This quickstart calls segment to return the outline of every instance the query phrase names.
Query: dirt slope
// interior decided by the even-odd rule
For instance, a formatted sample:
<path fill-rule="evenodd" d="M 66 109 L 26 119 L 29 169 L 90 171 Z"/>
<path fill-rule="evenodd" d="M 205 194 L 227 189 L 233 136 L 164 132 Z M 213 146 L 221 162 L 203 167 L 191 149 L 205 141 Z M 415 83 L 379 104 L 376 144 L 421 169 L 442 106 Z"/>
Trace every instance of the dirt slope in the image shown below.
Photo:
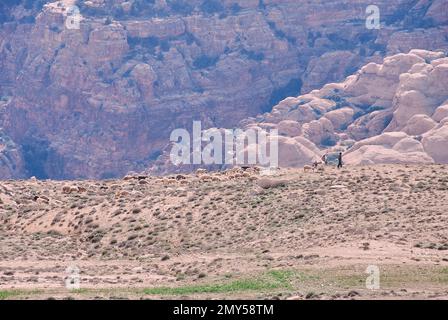
<path fill-rule="evenodd" d="M 216 173 L 209 175 L 154 178 L 142 176 L 127 180 L 68 182 L 40 181 L 2 181 L 0 189 L 0 291 L 6 298 L 43 297 L 111 298 L 122 297 L 139 298 L 176 296 L 201 297 L 261 297 L 336 298 L 381 298 L 448 297 L 448 210 L 448 167 L 441 165 L 387 165 L 346 168 L 340 171 L 330 167 L 319 173 L 283 169 L 275 176 L 263 177 L 255 173 Z M 365 290 L 365 268 L 369 265 L 378 265 L 384 276 L 382 289 L 374 291 Z M 74 264 L 81 270 L 81 290 L 71 292 L 64 288 L 65 269 Z M 63 187 L 76 186 L 70 194 L 63 193 Z"/>

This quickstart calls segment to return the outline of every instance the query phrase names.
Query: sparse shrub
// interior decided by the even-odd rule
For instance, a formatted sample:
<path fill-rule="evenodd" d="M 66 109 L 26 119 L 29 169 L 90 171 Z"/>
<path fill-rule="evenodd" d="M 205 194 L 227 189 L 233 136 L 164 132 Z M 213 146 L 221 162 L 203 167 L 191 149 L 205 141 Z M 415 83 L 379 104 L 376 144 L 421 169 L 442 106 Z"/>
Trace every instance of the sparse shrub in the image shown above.
<path fill-rule="evenodd" d="M 218 0 L 205 0 L 201 5 L 200 7 L 203 12 L 210 14 L 221 13 L 223 10 L 224 12 L 224 7 L 220 1 Z"/>
<path fill-rule="evenodd" d="M 327 137 L 321 141 L 321 145 L 327 147 L 331 147 L 336 145 L 337 143 L 334 138 L 330 137 Z"/>
<path fill-rule="evenodd" d="M 272 93 L 270 98 L 269 103 L 266 107 L 262 108 L 262 112 L 267 112 L 271 111 L 273 107 L 279 103 L 279 102 L 288 97 L 296 96 L 300 93 L 302 86 L 302 82 L 300 79 L 296 78 L 289 81 L 285 86 L 275 89 Z"/>
<path fill-rule="evenodd" d="M 132 234 L 128 236 L 127 240 L 130 241 L 134 240 L 134 239 L 138 238 L 138 235 L 136 234 Z"/>
<path fill-rule="evenodd" d="M 163 256 L 163 258 L 162 256 L 161 261 L 165 261 L 170 259 L 171 258 L 167 255 Z"/>
<path fill-rule="evenodd" d="M 265 59 L 264 53 L 260 52 L 251 51 L 244 49 L 241 52 L 242 54 L 246 56 L 250 59 L 256 61 L 261 61 Z"/>
<path fill-rule="evenodd" d="M 162 42 L 161 40 L 160 47 L 163 52 L 168 52 L 170 49 L 170 44 L 168 40 L 163 40 Z"/>
<path fill-rule="evenodd" d="M 168 0 L 167 3 L 171 10 L 175 13 L 183 15 L 189 15 L 193 12 L 194 8 L 195 7 L 188 3 L 188 1 L 180 0 Z"/>
<path fill-rule="evenodd" d="M 236 15 L 237 14 L 242 10 L 241 6 L 237 3 L 235 3 L 231 5 L 230 9 L 232 13 L 232 14 Z"/>
<path fill-rule="evenodd" d="M 277 180 L 265 178 L 264 179 L 260 179 L 257 183 L 261 188 L 266 189 L 274 188 L 284 186 L 286 185 L 286 181 L 284 180 Z M 243 208 L 245 208 L 248 206 L 244 205 L 243 204 Z"/>
<path fill-rule="evenodd" d="M 194 60 L 193 63 L 193 67 L 197 69 L 205 69 L 210 67 L 215 66 L 219 59 L 219 57 L 215 57 L 204 55 L 202 55 Z"/>

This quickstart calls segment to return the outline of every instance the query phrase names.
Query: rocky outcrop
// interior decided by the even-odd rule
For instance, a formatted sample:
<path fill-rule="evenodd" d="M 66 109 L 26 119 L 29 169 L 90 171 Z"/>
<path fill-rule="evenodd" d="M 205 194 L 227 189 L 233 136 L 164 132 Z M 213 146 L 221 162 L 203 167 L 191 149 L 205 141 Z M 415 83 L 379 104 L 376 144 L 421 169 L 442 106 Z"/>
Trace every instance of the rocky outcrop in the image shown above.
<path fill-rule="evenodd" d="M 406 134 L 402 132 L 389 132 L 370 138 L 364 140 L 355 144 L 345 155 L 345 162 L 353 165 L 361 164 L 392 163 L 433 163 L 434 161 L 425 151 L 421 143 L 417 140 L 410 137 Z"/>
<path fill-rule="evenodd" d="M 234 127 L 243 119 L 267 111 L 286 97 L 308 92 L 329 82 L 340 81 L 362 65 L 372 62 L 358 81 L 365 83 L 346 89 L 359 99 L 351 104 L 388 108 L 394 103 L 394 115 L 390 130 L 403 130 L 410 120 L 392 100 L 398 81 L 394 76 L 400 70 L 377 71 L 375 65 L 388 53 L 408 52 L 410 48 L 448 49 L 446 35 L 448 31 L 443 0 L 415 4 L 405 0 L 377 0 L 383 21 L 381 30 L 365 29 L 365 10 L 371 1 L 351 1 L 299 2 L 294 0 L 170 1 L 111 0 L 105 1 L 19 1 L 0 3 L 0 95 L 9 99 L 0 117 L 0 125 L 20 149 L 40 150 L 43 156 L 25 158 L 27 169 L 21 173 L 42 178 L 105 178 L 123 175 L 130 170 L 139 171 L 152 164 L 164 150 L 171 131 L 176 128 L 191 128 L 192 120 L 201 120 L 204 127 Z M 329 105 L 345 103 L 313 98 L 305 105 L 281 120 L 280 131 L 287 136 L 302 135 L 317 144 L 338 142 L 334 133 L 345 129 L 358 139 L 380 133 L 392 110 L 365 113 L 359 118 L 360 109 L 341 104 L 341 110 L 321 118 L 316 110 L 327 111 Z M 82 16 L 79 29 L 66 28 L 67 6 L 78 4 Z M 406 91 L 402 90 L 402 100 L 426 102 L 427 97 L 415 96 L 410 87 L 417 81 L 414 71 L 410 72 Z M 415 54 L 398 68 L 405 69 L 416 61 L 439 60 Z M 443 62 L 440 67 L 432 64 L 434 81 L 445 74 Z M 427 115 L 437 106 L 438 96 L 428 102 Z M 369 77 L 382 76 L 381 86 L 371 85 Z M 281 102 L 285 106 L 298 103 L 294 99 Z M 279 116 L 275 111 L 271 115 L 274 124 Z"/>
<path fill-rule="evenodd" d="M 247 126 L 264 128 L 267 123 L 271 129 L 281 128 L 285 122 L 290 123 L 301 130 L 279 130 L 285 135 L 296 140 L 307 141 L 319 149 L 310 148 L 314 151 L 300 149 L 293 156 L 308 164 L 318 159 L 324 153 L 345 151 L 344 162 L 348 164 L 403 163 L 448 163 L 448 109 L 446 105 L 448 97 L 448 60 L 445 53 L 438 51 L 412 50 L 406 54 L 399 54 L 385 58 L 381 64 L 369 63 L 343 82 L 327 84 L 321 89 L 299 97 L 286 99 L 276 106 L 272 112 L 242 122 Z M 284 155 L 290 156 L 290 150 L 284 153 L 280 150 L 280 160 Z M 287 166 L 297 166 L 291 162 Z"/>
<path fill-rule="evenodd" d="M 444 118 L 437 127 L 429 131 L 423 135 L 422 144 L 427 154 L 433 158 L 435 162 L 440 163 L 447 163 L 448 161 L 448 118 Z"/>
<path fill-rule="evenodd" d="M 437 108 L 433 115 L 433 120 L 437 122 L 441 122 L 443 119 L 448 117 L 448 104 L 446 105 L 444 105 Z"/>

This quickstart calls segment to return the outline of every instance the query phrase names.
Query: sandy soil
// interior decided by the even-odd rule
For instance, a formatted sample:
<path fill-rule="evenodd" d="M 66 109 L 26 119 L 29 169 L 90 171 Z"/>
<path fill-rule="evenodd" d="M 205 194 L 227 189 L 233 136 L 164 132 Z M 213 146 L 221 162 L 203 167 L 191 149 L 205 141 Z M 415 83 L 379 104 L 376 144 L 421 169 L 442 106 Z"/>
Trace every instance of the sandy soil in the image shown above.
<path fill-rule="evenodd" d="M 281 170 L 275 176 L 263 177 L 256 173 L 228 175 L 221 173 L 161 178 L 140 176 L 133 179 L 101 181 L 1 181 L 0 186 L 0 299 L 123 299 L 186 298 L 323 299 L 448 299 L 448 165 L 379 165 L 344 169 L 326 168 L 325 172 L 304 172 L 298 169 Z M 372 290 L 365 288 L 368 265 L 378 266 L 380 273 L 380 289 Z M 67 269 L 70 265 L 79 268 L 80 290 L 66 289 Z"/>

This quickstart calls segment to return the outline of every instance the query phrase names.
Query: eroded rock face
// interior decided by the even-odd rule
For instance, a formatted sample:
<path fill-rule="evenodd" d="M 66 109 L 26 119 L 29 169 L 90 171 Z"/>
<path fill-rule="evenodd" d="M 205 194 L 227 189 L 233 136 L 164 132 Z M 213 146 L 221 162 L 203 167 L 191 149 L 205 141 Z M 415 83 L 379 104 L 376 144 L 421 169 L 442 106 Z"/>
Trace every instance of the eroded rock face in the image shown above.
<path fill-rule="evenodd" d="M 422 80 L 414 75 L 424 73 L 419 70 L 409 70 L 408 65 L 432 61 L 426 76 L 435 83 L 446 75 L 445 62 L 426 53 L 410 55 L 398 65 L 393 61 L 387 62 L 378 70 L 382 57 L 389 53 L 408 52 L 411 48 L 448 49 L 446 18 L 443 14 L 444 1 L 432 1 L 424 11 L 404 0 L 382 0 L 376 3 L 381 8 L 384 28 L 379 31 L 365 29 L 365 8 L 372 2 L 329 1 L 321 2 L 288 0 L 176 1 L 140 1 L 134 0 L 80 1 L 68 0 L 51 2 L 43 0 L 10 7 L 5 3 L 0 4 L 0 95 L 9 101 L 0 117 L 0 126 L 19 148 L 40 148 L 44 155 L 37 163 L 27 164 L 21 174 L 55 178 L 106 178 L 144 169 L 163 152 L 172 130 L 176 128 L 190 128 L 193 120 L 199 120 L 207 127 L 234 127 L 243 119 L 269 110 L 282 99 L 319 88 L 327 82 L 340 81 L 359 67 L 371 61 L 355 85 L 345 84 L 352 97 L 351 103 L 360 106 L 356 109 L 343 103 L 305 95 L 306 104 L 293 99 L 283 101 L 269 116 L 269 122 L 294 121 L 281 123 L 280 128 L 288 137 L 307 133 L 312 142 L 332 144 L 337 140 L 332 130 L 338 132 L 346 128 L 358 139 L 380 133 L 392 114 L 379 111 L 374 117 L 370 112 L 358 118 L 361 105 L 388 108 L 395 113 L 390 130 L 402 130 L 409 120 L 401 112 L 400 103 L 392 101 L 401 72 L 410 72 L 401 96 L 412 98 L 412 86 Z M 82 15 L 79 30 L 66 28 L 66 6 L 78 4 Z M 439 96 L 433 95 L 427 105 L 426 115 L 437 107 Z M 336 102 L 342 111 L 329 114 L 324 120 L 316 110 L 326 113 Z M 441 84 L 429 89 L 419 101 L 426 103 L 427 96 L 444 88 Z M 281 106 L 289 108 L 294 104 L 302 106 L 284 116 Z M 382 77 L 381 83 L 371 84 L 371 77 Z M 303 126 L 314 119 L 316 124 Z"/>
<path fill-rule="evenodd" d="M 7 136 L 0 130 L 0 179 L 15 179 L 24 178 L 24 174 L 25 170 L 22 150 Z"/>

